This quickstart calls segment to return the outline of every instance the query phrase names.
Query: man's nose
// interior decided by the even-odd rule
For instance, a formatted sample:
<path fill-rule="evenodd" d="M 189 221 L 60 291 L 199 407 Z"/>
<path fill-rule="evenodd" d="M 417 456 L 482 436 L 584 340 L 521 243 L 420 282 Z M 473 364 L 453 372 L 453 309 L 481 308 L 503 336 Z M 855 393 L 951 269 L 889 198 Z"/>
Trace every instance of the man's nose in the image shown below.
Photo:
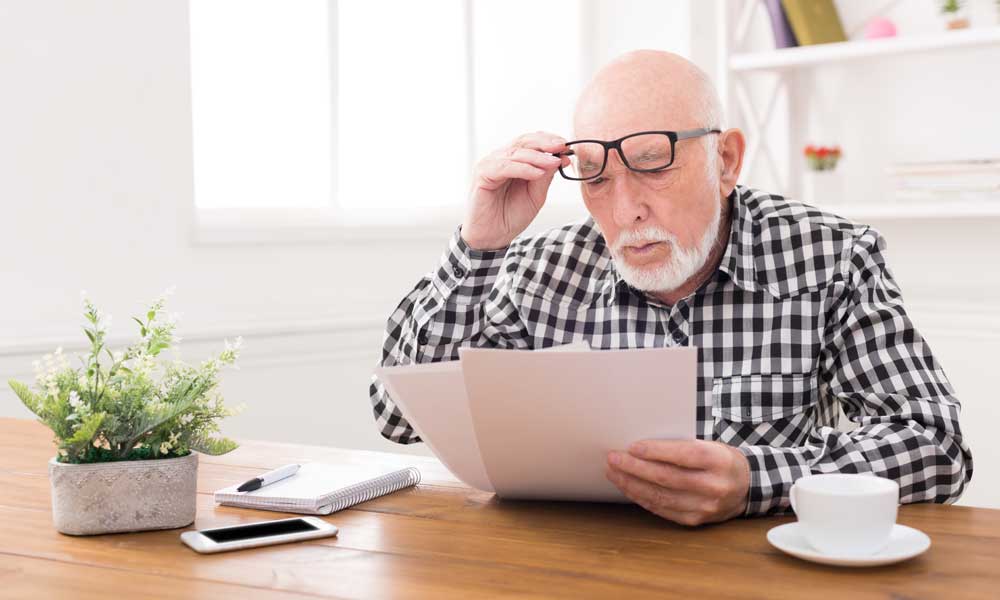
<path fill-rule="evenodd" d="M 648 219 L 649 208 L 643 198 L 642 190 L 638 189 L 635 173 L 626 168 L 616 153 L 612 152 L 609 156 L 606 170 L 614 173 L 609 182 L 611 186 L 610 199 L 613 204 L 613 215 L 617 226 L 627 230 Z"/>

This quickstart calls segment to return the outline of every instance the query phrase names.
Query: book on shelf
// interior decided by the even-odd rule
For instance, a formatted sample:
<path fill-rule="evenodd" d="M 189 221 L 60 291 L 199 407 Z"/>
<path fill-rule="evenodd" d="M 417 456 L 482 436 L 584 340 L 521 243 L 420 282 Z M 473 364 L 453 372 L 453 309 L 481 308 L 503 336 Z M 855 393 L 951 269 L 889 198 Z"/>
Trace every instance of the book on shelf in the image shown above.
<path fill-rule="evenodd" d="M 782 6 L 781 0 L 764 0 L 764 4 L 768 13 L 775 41 L 775 47 L 779 49 L 798 46 L 797 40 Z"/>
<path fill-rule="evenodd" d="M 1000 159 L 971 159 L 967 160 L 908 163 L 899 163 L 885 168 L 895 200 L 910 202 L 1000 202 Z"/>
<path fill-rule="evenodd" d="M 1000 174 L 1000 158 L 996 159 L 974 159 L 943 161 L 915 162 L 899 163 L 889 166 L 886 170 L 887 174 L 895 176 L 910 175 L 920 176 L 961 174 L 974 173 L 987 173 Z"/>
<path fill-rule="evenodd" d="M 847 41 L 847 38 L 839 16 L 832 0 L 780 0 L 799 46 Z"/>

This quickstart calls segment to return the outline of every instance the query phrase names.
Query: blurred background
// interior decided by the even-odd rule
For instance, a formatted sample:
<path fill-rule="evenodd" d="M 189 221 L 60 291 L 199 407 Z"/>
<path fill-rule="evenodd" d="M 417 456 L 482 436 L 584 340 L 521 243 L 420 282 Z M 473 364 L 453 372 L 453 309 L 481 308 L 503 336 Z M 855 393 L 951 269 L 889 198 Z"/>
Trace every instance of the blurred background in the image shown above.
<path fill-rule="evenodd" d="M 475 160 L 525 131 L 547 130 L 570 138 L 573 103 L 583 84 L 600 65 L 629 49 L 657 48 L 685 55 L 712 75 L 727 107 L 725 127 L 742 127 L 751 141 L 741 183 L 806 200 L 878 228 L 888 240 L 890 262 L 916 323 L 943 365 L 964 404 L 962 421 L 976 460 L 975 480 L 960 503 L 1000 508 L 1000 450 L 990 442 L 1000 417 L 991 365 L 1000 347 L 1000 270 L 993 264 L 1000 248 L 1000 3 L 990 0 L 801 1 L 615 0 L 542 1 L 264 0 L 0 0 L 0 287 L 0 375 L 32 380 L 31 361 L 61 345 L 69 354 L 84 350 L 79 290 L 115 317 L 110 342 L 119 347 L 135 336 L 129 317 L 168 287 L 177 286 L 167 310 L 180 312 L 181 359 L 197 360 L 240 334 L 246 339 L 241 368 L 223 375 L 226 399 L 247 409 L 224 426 L 235 437 L 422 453 L 423 445 L 404 447 L 385 442 L 374 428 L 368 396 L 369 375 L 380 355 L 383 324 L 391 309 L 436 262 L 460 221 Z M 535 230 L 586 217 L 576 186 L 557 178 Z M 0 416 L 30 417 L 5 385 L 0 387 Z"/>

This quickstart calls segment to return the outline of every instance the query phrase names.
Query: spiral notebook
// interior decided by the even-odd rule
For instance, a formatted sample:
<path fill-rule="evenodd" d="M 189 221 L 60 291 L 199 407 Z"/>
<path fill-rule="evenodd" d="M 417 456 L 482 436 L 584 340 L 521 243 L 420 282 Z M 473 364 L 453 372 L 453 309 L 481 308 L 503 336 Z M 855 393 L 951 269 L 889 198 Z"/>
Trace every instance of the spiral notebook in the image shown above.
<path fill-rule="evenodd" d="M 421 474 L 415 467 L 383 472 L 374 476 L 370 467 L 337 466 L 320 463 L 304 463 L 295 475 L 250 492 L 237 492 L 237 484 L 215 491 L 214 500 L 222 505 L 285 512 L 326 515 L 419 483 Z"/>

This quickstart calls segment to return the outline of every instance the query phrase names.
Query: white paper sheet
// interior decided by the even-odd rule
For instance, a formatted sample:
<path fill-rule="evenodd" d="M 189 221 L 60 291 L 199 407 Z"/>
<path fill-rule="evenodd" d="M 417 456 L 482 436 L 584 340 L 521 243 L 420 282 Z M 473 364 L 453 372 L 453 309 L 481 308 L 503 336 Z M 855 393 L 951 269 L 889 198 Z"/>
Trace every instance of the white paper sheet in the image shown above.
<path fill-rule="evenodd" d="M 378 368 L 376 374 L 403 415 L 424 442 L 445 466 L 459 479 L 471 487 L 490 492 L 495 491 L 485 472 L 468 407 L 464 382 L 459 361 L 434 363 Z"/>
<path fill-rule="evenodd" d="M 649 349 L 542 353 L 512 350 L 460 349 L 460 360 L 472 422 L 487 476 L 497 494 L 504 498 L 609 501 L 626 502 L 626 498 L 604 476 L 607 452 L 612 449 L 623 450 L 639 439 L 691 439 L 695 438 L 697 348 L 688 347 Z"/>

